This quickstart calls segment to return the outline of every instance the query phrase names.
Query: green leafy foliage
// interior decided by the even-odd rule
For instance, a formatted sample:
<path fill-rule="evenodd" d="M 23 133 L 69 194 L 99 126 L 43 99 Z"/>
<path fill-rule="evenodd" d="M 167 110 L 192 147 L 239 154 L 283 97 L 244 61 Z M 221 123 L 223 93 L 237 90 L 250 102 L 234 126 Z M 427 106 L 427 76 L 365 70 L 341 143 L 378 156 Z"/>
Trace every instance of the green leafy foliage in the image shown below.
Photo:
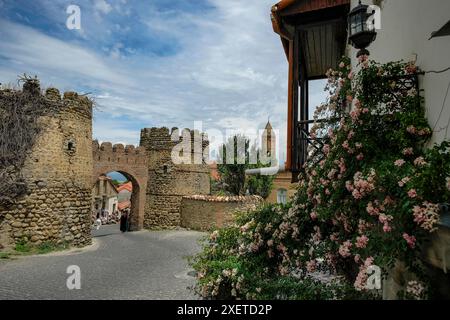
<path fill-rule="evenodd" d="M 426 118 L 423 100 L 415 89 L 401 85 L 403 80 L 414 78 L 418 68 L 411 63 L 395 62 L 382 65 L 369 60 L 363 56 L 356 72 L 351 71 L 349 59 L 345 58 L 336 70 L 330 70 L 327 89 L 330 95 L 328 101 L 317 109 L 314 119 L 327 119 L 315 124 L 311 130 L 312 139 L 321 142 L 324 147 L 320 150 L 310 149 L 310 160 L 306 166 L 293 202 L 287 206 L 267 206 L 254 212 L 237 216 L 235 226 L 213 232 L 206 241 L 202 252 L 192 259 L 192 264 L 198 272 L 197 292 L 205 298 L 288 299 L 379 299 L 381 293 L 367 286 L 371 268 L 380 267 L 384 276 L 398 261 L 404 265 L 406 271 L 414 275 L 415 280 L 405 283 L 405 289 L 398 294 L 401 299 L 424 299 L 429 292 L 427 275 L 420 255 L 431 234 L 437 229 L 440 210 L 438 204 L 450 201 L 450 144 L 446 142 L 427 149 L 432 133 Z"/>
<path fill-rule="evenodd" d="M 269 164 L 264 166 L 261 162 L 257 150 L 251 148 L 249 139 L 241 135 L 237 135 L 230 138 L 221 148 L 222 159 L 218 165 L 218 170 L 220 175 L 220 179 L 215 188 L 219 188 L 231 195 L 245 195 L 247 192 L 251 195 L 258 195 L 264 198 L 268 197 L 272 189 L 274 176 L 255 175 L 246 177 L 245 170 L 259 168 L 271 166 Z M 251 155 L 256 155 L 256 164 L 252 164 Z M 234 150 L 233 156 L 229 156 L 230 150 Z"/>

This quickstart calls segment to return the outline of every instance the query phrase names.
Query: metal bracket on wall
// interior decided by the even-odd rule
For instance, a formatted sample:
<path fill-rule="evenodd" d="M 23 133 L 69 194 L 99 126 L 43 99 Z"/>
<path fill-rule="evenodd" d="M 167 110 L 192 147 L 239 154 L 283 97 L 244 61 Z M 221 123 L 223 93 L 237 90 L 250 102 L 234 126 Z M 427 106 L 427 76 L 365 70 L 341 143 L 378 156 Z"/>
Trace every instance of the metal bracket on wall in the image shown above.
<path fill-rule="evenodd" d="M 431 37 L 428 39 L 430 40 L 434 38 L 446 36 L 449 36 L 450 34 L 450 21 L 448 21 L 442 28 L 437 31 L 433 32 L 432 31 Z"/>

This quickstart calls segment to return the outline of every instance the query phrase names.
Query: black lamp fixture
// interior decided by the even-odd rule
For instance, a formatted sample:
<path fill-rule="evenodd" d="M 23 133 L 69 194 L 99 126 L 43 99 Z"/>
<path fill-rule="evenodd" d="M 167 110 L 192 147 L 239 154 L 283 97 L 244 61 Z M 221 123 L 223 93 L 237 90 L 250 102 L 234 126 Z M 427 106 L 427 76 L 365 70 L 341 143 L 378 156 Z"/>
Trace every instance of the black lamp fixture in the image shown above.
<path fill-rule="evenodd" d="M 376 38 L 377 33 L 374 26 L 371 26 L 368 22 L 368 18 L 375 13 L 368 13 L 368 5 L 363 5 L 360 0 L 359 5 L 352 9 L 348 16 L 348 25 L 349 41 L 352 46 L 359 50 L 356 57 L 360 57 L 362 55 L 370 55 L 369 51 L 366 49 Z"/>

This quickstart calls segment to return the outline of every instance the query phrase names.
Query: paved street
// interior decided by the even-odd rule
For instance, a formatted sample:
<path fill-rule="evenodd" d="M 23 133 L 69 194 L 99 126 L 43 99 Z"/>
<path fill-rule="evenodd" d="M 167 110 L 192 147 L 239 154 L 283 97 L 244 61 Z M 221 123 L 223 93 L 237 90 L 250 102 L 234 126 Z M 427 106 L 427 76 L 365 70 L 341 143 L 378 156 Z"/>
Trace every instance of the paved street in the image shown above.
<path fill-rule="evenodd" d="M 168 231 L 152 232 L 144 231 L 132 233 L 121 234 L 117 226 L 103 226 L 99 231 L 95 231 L 95 243 L 92 247 L 69 253 L 58 253 L 45 256 L 37 256 L 20 258 L 16 260 L 0 260 L 0 300 L 5 299 L 195 299 L 196 297 L 187 287 L 194 283 L 194 279 L 188 273 L 187 261 L 185 257 L 199 251 L 197 239 L 201 238 L 202 233 L 187 231 Z M 81 270 L 81 290 L 67 290 L 66 281 L 69 276 L 66 272 L 69 265 L 78 265 Z"/>

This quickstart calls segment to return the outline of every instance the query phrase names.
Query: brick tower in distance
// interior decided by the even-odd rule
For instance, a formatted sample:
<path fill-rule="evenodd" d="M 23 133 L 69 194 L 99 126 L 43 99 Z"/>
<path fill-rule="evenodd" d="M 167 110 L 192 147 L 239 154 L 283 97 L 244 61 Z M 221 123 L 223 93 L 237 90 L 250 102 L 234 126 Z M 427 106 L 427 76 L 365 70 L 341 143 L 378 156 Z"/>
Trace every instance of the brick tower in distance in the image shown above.
<path fill-rule="evenodd" d="M 185 128 L 181 134 L 177 128 L 173 128 L 170 132 L 168 128 L 149 128 L 141 130 L 141 138 L 140 145 L 146 148 L 148 156 L 148 173 L 149 175 L 144 220 L 144 228 L 148 229 L 163 228 L 174 228 L 180 226 L 180 217 L 181 201 L 183 196 L 196 195 L 206 195 L 210 193 L 210 173 L 208 165 L 201 161 L 203 152 L 208 147 L 208 143 L 204 135 L 196 131 L 191 131 Z M 174 147 L 185 141 L 182 137 L 189 137 L 189 143 L 191 147 L 191 159 L 190 164 L 175 164 L 172 160 L 172 152 Z M 172 137 L 178 137 L 180 141 L 172 141 Z"/>

